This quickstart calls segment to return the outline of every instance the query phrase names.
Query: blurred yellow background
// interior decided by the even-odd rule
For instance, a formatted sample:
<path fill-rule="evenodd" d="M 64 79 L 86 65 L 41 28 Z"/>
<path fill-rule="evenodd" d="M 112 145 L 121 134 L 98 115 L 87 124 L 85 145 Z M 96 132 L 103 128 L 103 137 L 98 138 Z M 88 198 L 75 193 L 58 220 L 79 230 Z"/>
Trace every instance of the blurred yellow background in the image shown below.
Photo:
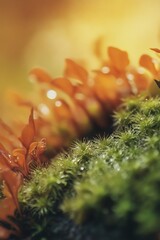
<path fill-rule="evenodd" d="M 31 68 L 39 66 L 48 70 L 52 75 L 56 77 L 61 75 L 64 67 L 64 58 L 71 58 L 77 60 L 85 60 L 88 69 L 93 69 L 97 67 L 98 61 L 94 53 L 94 45 L 98 40 L 102 42 L 102 52 L 104 59 L 106 54 L 106 47 L 111 45 L 128 51 L 131 59 L 134 63 L 138 61 L 138 57 L 143 53 L 150 53 L 149 47 L 160 47 L 160 0 L 96 0 L 25 0 L 0 0 L 0 86 L 1 102 L 0 104 L 1 114 L 3 114 L 3 95 L 7 89 L 12 88 L 23 91 L 29 91 L 31 86 L 28 80 L 28 73 Z"/>

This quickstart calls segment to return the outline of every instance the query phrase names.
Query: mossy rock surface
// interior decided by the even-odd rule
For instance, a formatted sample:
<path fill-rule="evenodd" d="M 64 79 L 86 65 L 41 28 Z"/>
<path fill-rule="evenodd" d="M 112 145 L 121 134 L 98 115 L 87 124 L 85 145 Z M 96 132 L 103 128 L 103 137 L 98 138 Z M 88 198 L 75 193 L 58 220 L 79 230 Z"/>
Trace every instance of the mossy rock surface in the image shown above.
<path fill-rule="evenodd" d="M 110 136 L 98 137 L 89 141 L 80 141 L 74 144 L 68 153 L 63 153 L 53 160 L 48 168 L 38 169 L 33 172 L 32 179 L 24 184 L 19 195 L 19 200 L 22 206 L 23 216 L 21 225 L 23 232 L 23 239 L 30 239 L 45 240 L 49 239 L 62 240 L 118 240 L 143 239 L 148 240 L 158 239 L 158 235 L 160 230 L 160 98 L 147 98 L 144 96 L 137 97 L 125 100 L 120 109 L 114 115 L 116 130 Z"/>

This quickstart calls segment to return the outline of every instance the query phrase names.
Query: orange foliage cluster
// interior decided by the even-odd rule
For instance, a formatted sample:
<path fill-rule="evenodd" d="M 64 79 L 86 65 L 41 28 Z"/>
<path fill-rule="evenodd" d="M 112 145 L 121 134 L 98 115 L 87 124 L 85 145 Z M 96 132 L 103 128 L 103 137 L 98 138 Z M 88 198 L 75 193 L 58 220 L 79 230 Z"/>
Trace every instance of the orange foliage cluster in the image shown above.
<path fill-rule="evenodd" d="M 15 97 L 16 101 L 19 105 L 24 105 L 35 109 L 36 121 L 38 136 L 47 138 L 47 142 L 49 146 L 54 146 L 54 149 L 58 149 L 62 146 L 66 146 L 74 138 L 83 136 L 98 127 L 103 129 L 109 125 L 109 117 L 120 103 L 123 98 L 132 94 L 137 94 L 146 89 L 148 89 L 153 80 L 153 76 L 149 76 L 148 72 L 143 68 L 146 68 L 152 72 L 154 77 L 158 77 L 152 69 L 156 69 L 151 57 L 144 55 L 140 57 L 140 65 L 138 68 L 134 68 L 130 63 L 127 52 L 118 49 L 113 47 L 108 47 L 108 53 L 109 59 L 101 64 L 100 70 L 95 70 L 90 73 L 83 67 L 68 58 L 66 61 L 66 65 L 63 76 L 59 78 L 53 78 L 43 70 L 38 68 L 34 69 L 30 73 L 38 87 L 39 91 L 39 99 L 30 101 L 16 95 Z"/>
<path fill-rule="evenodd" d="M 0 178 L 3 183 L 3 192 L 4 198 L 0 200 L 0 220 L 4 221 L 8 221 L 12 226 L 14 230 L 8 230 L 0 226 L 0 239 L 7 239 L 11 233 L 19 232 L 19 230 L 7 217 L 10 215 L 14 215 L 16 208 L 20 212 L 18 201 L 18 191 L 23 181 L 23 178 L 27 178 L 30 173 L 30 168 L 31 164 L 35 162 L 36 165 L 40 165 L 42 164 L 40 156 L 45 150 L 46 146 L 45 138 L 38 142 L 34 142 L 35 134 L 35 126 L 33 116 L 33 108 L 29 117 L 29 123 L 25 126 L 19 139 L 17 137 L 17 143 L 19 140 L 20 147 L 13 149 L 12 153 L 9 153 L 4 146 L 0 143 Z M 14 147 L 12 139 L 8 138 L 9 139 L 4 139 L 4 143 L 8 142 L 8 144 Z M 6 131 L 13 135 L 11 130 L 3 124 L 3 128 L 5 126 Z M 0 140 L 3 141 L 3 136 Z"/>
<path fill-rule="evenodd" d="M 44 71 L 40 69 L 35 69 L 30 72 L 36 77 L 40 91 L 38 103 L 29 101 L 16 95 L 16 100 L 19 104 L 31 107 L 31 112 L 28 123 L 23 130 L 20 138 L 16 138 L 12 130 L 1 121 L 0 125 L 6 133 L 0 136 L 1 142 L 8 146 L 8 149 L 12 149 L 12 153 L 9 153 L 1 143 L 0 148 L 0 179 L 3 180 L 3 193 L 5 197 L 0 201 L 0 219 L 8 222 L 7 215 L 14 215 L 15 209 L 20 211 L 18 203 L 17 195 L 24 178 L 27 178 L 30 172 L 30 168 L 31 164 L 42 165 L 44 160 L 40 158 L 46 147 L 45 137 L 49 146 L 58 150 L 62 146 L 66 146 L 72 139 L 81 136 L 88 132 L 96 126 L 100 126 L 102 128 L 107 127 L 108 116 L 113 112 L 120 103 L 121 99 L 132 94 L 137 94 L 144 90 L 148 89 L 153 79 L 159 77 L 160 71 L 151 57 L 147 55 L 142 55 L 139 62 L 141 67 L 133 68 L 130 64 L 127 52 L 118 49 L 110 46 L 108 49 L 109 60 L 103 63 L 100 70 L 93 71 L 92 76 L 82 67 L 70 59 L 66 59 L 66 66 L 63 77 L 59 78 L 52 78 Z M 0 237 L 7 238 L 13 231 L 8 231 L 1 227 L 0 230 Z M 35 141 L 36 133 L 38 137 L 42 141 Z M 20 230 L 14 225 L 14 231 L 18 232 Z M 147 75 L 146 68 L 153 76 Z M 159 49 L 152 49 L 159 53 Z M 33 118 L 33 108 L 35 116 Z"/>

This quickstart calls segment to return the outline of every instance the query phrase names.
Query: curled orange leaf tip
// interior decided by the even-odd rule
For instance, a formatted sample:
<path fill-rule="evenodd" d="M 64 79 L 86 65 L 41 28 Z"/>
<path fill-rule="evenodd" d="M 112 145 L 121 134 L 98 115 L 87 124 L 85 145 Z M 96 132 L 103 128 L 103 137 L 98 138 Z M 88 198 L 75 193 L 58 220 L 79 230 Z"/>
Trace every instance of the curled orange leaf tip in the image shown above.
<path fill-rule="evenodd" d="M 21 135 L 20 140 L 23 145 L 26 149 L 28 149 L 30 145 L 33 141 L 36 133 L 35 126 L 35 124 L 33 116 L 33 109 L 32 107 L 31 112 L 29 117 L 29 121 L 28 123 L 24 128 Z"/>
<path fill-rule="evenodd" d="M 150 48 L 151 50 L 156 52 L 159 53 L 160 53 L 160 49 L 156 48 Z"/>

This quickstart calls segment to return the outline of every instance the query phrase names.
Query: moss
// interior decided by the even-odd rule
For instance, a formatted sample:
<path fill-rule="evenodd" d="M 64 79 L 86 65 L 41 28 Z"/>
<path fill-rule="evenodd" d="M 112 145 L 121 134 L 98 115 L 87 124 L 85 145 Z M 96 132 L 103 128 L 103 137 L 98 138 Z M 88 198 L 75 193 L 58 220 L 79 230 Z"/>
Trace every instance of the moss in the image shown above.
<path fill-rule="evenodd" d="M 36 239 L 45 239 L 94 240 L 98 239 L 102 240 L 135 239 L 154 239 L 159 232 L 160 214 L 160 196 L 159 192 L 160 180 L 160 98 L 146 98 L 146 96 L 135 97 L 125 100 L 120 109 L 114 115 L 116 130 L 111 136 L 100 137 L 89 141 L 76 142 L 71 148 L 69 153 L 63 153 L 53 160 L 51 164 L 48 168 L 38 169 L 33 172 L 31 180 L 26 182 L 21 190 L 19 197 L 23 212 L 23 227 L 24 235 Z"/>
<path fill-rule="evenodd" d="M 78 178 L 82 178 L 83 172 L 87 167 L 87 162 L 90 158 L 91 154 L 91 148 L 90 143 L 80 142 L 76 142 L 72 148 L 69 154 L 67 153 L 63 153 L 53 160 L 49 167 L 47 168 L 36 169 L 32 174 L 32 180 L 25 182 L 23 187 L 19 195 L 19 199 L 26 209 L 31 208 L 33 212 L 33 214 L 41 216 L 45 215 L 53 211 L 53 206 L 56 206 L 63 198 L 63 197 L 68 191 L 73 184 L 74 180 Z"/>

